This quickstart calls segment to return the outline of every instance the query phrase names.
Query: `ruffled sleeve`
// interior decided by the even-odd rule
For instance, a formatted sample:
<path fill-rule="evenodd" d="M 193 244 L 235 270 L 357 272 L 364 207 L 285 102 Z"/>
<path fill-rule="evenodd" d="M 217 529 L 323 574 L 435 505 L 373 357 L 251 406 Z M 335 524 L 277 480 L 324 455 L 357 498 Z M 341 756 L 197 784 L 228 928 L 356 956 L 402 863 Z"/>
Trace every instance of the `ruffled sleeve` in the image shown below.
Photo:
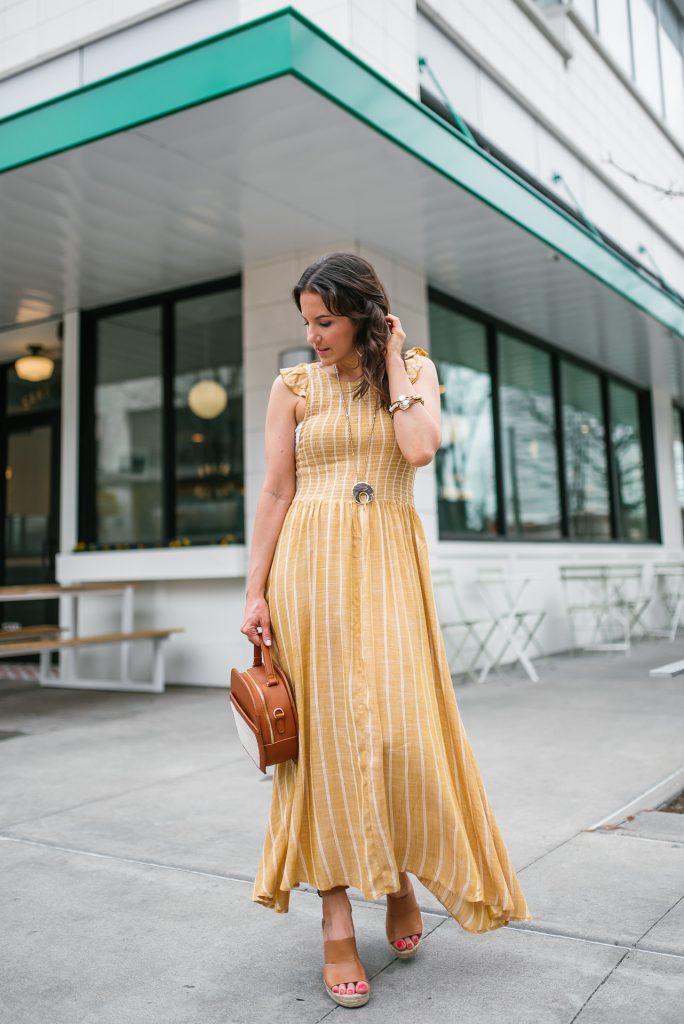
<path fill-rule="evenodd" d="M 419 346 L 414 346 L 404 351 L 406 370 L 411 382 L 414 383 L 418 377 L 422 363 L 419 356 L 429 357 L 429 352 Z"/>
<path fill-rule="evenodd" d="M 308 379 L 308 365 L 305 361 L 293 366 L 280 369 L 279 373 L 289 388 L 296 394 L 306 398 Z"/>

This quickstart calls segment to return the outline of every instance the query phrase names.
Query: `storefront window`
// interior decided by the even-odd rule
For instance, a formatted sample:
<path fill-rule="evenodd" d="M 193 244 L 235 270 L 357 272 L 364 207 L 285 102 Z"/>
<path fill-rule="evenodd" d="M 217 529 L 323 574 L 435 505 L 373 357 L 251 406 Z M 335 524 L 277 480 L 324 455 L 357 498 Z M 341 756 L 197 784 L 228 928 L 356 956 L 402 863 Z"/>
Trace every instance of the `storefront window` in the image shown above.
<path fill-rule="evenodd" d="M 244 543 L 244 494 L 241 311 L 240 286 L 236 283 L 202 286 L 83 315 L 82 423 L 94 420 L 94 434 L 82 437 L 80 546 L 100 548 L 230 543 Z"/>
<path fill-rule="evenodd" d="M 442 445 L 436 456 L 436 463 L 440 536 L 445 538 L 462 534 L 490 534 L 496 532 L 496 500 L 492 416 L 492 397 L 491 378 L 488 365 L 486 330 L 482 324 L 443 307 L 432 304 L 430 310 L 430 326 L 432 353 L 442 388 Z"/>
<path fill-rule="evenodd" d="M 161 544 L 163 537 L 162 510 L 162 446 L 161 309 L 159 305 L 102 318 L 97 325 L 95 363 L 96 371 L 95 404 L 96 511 L 98 540 L 104 544 L 143 542 L 147 544 Z"/>
<path fill-rule="evenodd" d="M 45 380 L 36 382 L 28 381 L 18 377 L 13 366 L 7 368 L 7 392 L 6 411 L 8 415 L 29 414 L 41 411 L 52 410 L 59 411 L 61 404 L 62 372 L 62 359 L 51 351 L 50 356 L 54 362 L 54 367 L 51 377 Z"/>
<path fill-rule="evenodd" d="M 510 534 L 541 538 L 561 537 L 556 431 L 550 357 L 548 353 L 502 333 L 499 337 L 499 360 L 502 449 L 507 530 Z"/>
<path fill-rule="evenodd" d="M 673 410 L 674 444 L 674 454 L 675 476 L 676 486 L 682 521 L 684 526 L 684 439 L 682 425 L 682 411 L 679 407 L 675 406 Z"/>
<path fill-rule="evenodd" d="M 210 543 L 225 534 L 242 535 L 244 477 L 242 431 L 243 420 L 241 338 L 241 298 L 239 290 L 232 290 L 185 299 L 176 303 L 174 317 L 175 356 L 176 510 L 177 533 L 195 543 Z"/>
<path fill-rule="evenodd" d="M 503 330 L 431 287 L 429 307 L 431 354 L 436 365 L 441 389 L 442 444 L 435 458 L 440 539 L 501 537 L 515 540 L 642 541 L 657 538 L 655 485 L 645 470 L 653 463 L 652 440 L 648 426 L 647 395 L 547 346 Z M 682 473 L 682 500 L 684 517 L 684 454 L 678 463 Z"/>
<path fill-rule="evenodd" d="M 579 539 L 610 539 L 611 531 L 606 441 L 599 375 L 563 359 L 561 363 L 561 388 L 563 412 L 565 467 L 570 535 Z"/>
<path fill-rule="evenodd" d="M 642 541 L 648 539 L 648 531 L 644 465 L 638 399 L 636 391 L 614 381 L 610 381 L 609 394 L 611 437 L 617 484 L 617 510 L 620 538 L 633 541 Z"/>

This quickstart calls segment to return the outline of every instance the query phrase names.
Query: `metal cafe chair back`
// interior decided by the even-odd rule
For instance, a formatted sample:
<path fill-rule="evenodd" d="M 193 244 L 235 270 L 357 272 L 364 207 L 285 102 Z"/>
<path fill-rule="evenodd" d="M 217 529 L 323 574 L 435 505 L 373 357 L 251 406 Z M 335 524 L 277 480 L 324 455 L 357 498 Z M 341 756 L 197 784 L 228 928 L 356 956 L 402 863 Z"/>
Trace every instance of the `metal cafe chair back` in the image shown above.
<path fill-rule="evenodd" d="M 497 654 L 488 653 L 478 681 L 483 682 L 491 669 L 498 666 L 507 652 L 511 651 L 534 683 L 540 679 L 527 650 L 533 645 L 539 655 L 545 654 L 535 635 L 546 615 L 546 610 L 535 607 L 521 607 L 523 597 L 527 598 L 530 585 L 535 581 L 546 578 L 523 570 L 516 570 L 498 566 L 480 566 L 475 583 L 484 604 L 490 613 L 494 626 L 492 638 L 502 640 Z"/>
<path fill-rule="evenodd" d="M 489 641 L 496 627 L 496 623 L 490 618 L 469 616 L 464 610 L 456 583 L 451 568 L 433 568 L 431 574 L 440 624 L 445 642 L 451 675 L 465 674 L 477 683 L 478 677 L 475 668 L 479 660 L 486 650 Z"/>
<path fill-rule="evenodd" d="M 588 563 L 574 562 L 559 567 L 574 649 L 628 651 L 635 634 L 644 635 L 650 631 L 642 620 L 652 597 L 644 588 L 644 564 L 635 562 L 609 563 Z"/>

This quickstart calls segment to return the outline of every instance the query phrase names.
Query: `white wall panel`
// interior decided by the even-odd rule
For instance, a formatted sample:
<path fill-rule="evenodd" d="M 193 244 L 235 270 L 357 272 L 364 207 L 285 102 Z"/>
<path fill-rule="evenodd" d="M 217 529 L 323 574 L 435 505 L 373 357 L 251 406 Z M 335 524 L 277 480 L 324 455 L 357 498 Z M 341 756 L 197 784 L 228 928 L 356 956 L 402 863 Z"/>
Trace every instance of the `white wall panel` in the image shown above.
<path fill-rule="evenodd" d="M 238 21 L 239 0 L 202 0 L 178 8 L 161 16 L 147 20 L 130 28 L 106 37 L 83 48 L 83 85 L 153 59 L 233 27 Z"/>
<path fill-rule="evenodd" d="M 548 153 L 553 152 L 554 168 L 566 176 L 586 215 L 635 257 L 645 237 L 665 277 L 680 290 L 684 289 L 684 203 L 669 199 L 612 166 L 610 160 L 647 182 L 684 185 L 684 153 L 648 112 L 610 64 L 571 20 L 564 27 L 574 55 L 566 66 L 559 51 L 513 0 L 489 0 L 486 8 L 477 0 L 421 0 L 421 7 L 439 21 L 439 29 L 421 12 L 418 21 L 419 46 L 425 51 L 455 109 L 522 165 L 531 169 L 547 187 L 551 187 Z M 464 76 L 465 61 L 476 71 Z"/>
<path fill-rule="evenodd" d="M 80 84 L 80 63 L 78 51 L 72 51 L 50 61 L 38 65 L 24 72 L 0 81 L 0 118 L 22 109 L 35 105 L 77 88 Z"/>

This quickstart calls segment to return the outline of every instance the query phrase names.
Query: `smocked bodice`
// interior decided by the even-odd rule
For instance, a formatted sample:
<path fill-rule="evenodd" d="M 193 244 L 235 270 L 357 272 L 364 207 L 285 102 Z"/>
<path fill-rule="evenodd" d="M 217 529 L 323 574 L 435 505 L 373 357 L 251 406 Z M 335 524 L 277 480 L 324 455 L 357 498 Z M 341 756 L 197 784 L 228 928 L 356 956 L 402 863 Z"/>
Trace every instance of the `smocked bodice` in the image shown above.
<path fill-rule="evenodd" d="M 329 500 L 353 502 L 352 487 L 358 481 L 365 480 L 374 487 L 376 501 L 390 500 L 414 504 L 414 483 L 416 468 L 405 459 L 396 440 L 392 418 L 384 406 L 378 406 L 373 430 L 376 394 L 372 388 L 360 399 L 352 396 L 357 382 L 336 380 L 317 363 L 301 363 L 280 371 L 286 382 L 295 393 L 306 396 L 305 414 L 296 429 L 296 493 L 293 501 Z M 420 365 L 418 355 L 428 355 L 424 349 L 415 347 L 406 351 L 406 370 L 412 382 L 417 378 Z M 353 456 L 349 440 L 349 431 L 344 403 L 349 413 L 354 451 Z"/>

